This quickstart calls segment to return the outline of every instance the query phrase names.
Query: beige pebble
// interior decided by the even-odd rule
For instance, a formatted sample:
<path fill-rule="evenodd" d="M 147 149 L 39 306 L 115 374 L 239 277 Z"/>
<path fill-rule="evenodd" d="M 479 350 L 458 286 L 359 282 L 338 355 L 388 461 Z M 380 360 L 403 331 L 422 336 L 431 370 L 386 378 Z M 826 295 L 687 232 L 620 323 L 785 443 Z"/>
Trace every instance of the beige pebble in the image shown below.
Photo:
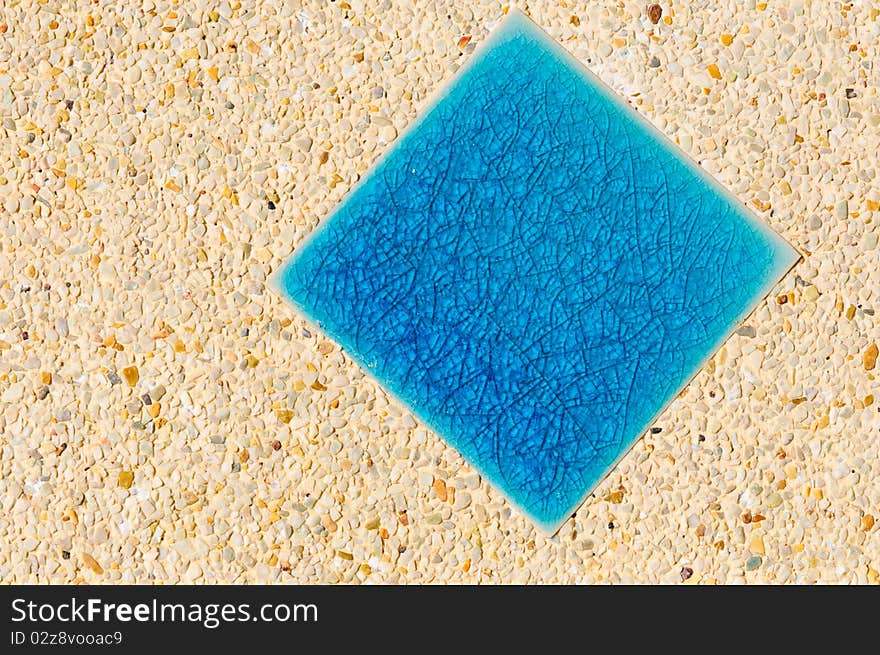
<path fill-rule="evenodd" d="M 765 555 L 765 547 L 763 537 L 759 534 L 755 534 L 750 538 L 749 545 L 749 550 L 754 554 L 761 555 Z"/>

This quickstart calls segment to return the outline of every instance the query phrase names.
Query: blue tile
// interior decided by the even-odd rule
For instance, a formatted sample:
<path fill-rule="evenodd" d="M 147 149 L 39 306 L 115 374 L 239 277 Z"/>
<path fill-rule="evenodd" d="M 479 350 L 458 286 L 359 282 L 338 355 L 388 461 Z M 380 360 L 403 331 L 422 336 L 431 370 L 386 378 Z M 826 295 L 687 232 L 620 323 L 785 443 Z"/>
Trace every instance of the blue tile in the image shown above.
<path fill-rule="evenodd" d="M 272 284 L 302 313 L 334 339 L 369 373 L 460 453 L 542 529 L 553 533 L 794 262 L 800 256 L 528 19 L 517 12 L 506 19 L 439 96 L 276 275 Z"/>

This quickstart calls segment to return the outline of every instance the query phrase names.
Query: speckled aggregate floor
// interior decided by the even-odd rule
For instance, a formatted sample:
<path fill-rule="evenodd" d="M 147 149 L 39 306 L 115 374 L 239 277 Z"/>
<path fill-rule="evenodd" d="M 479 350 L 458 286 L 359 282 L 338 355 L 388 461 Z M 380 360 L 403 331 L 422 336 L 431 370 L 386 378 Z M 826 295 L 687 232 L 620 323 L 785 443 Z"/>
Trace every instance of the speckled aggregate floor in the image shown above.
<path fill-rule="evenodd" d="M 499 2 L 306 2 L 80 3 L 7 1 L 0 9 L 0 579 L 4 582 L 721 582 L 878 582 L 880 566 L 880 416 L 876 393 L 878 266 L 880 111 L 877 70 L 880 11 L 861 3 L 791 2 L 610 2 L 530 2 L 519 6 L 806 255 L 554 538 L 543 537 L 442 443 L 360 372 L 336 345 L 316 336 L 265 286 L 267 278 L 349 189 L 505 12 Z"/>

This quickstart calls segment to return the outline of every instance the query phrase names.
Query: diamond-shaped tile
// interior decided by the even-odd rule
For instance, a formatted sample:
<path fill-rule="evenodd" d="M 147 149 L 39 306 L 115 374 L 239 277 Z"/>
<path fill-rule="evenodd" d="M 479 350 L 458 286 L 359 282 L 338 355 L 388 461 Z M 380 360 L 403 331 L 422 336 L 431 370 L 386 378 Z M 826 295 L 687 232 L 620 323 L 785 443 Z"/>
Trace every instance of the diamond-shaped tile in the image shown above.
<path fill-rule="evenodd" d="M 545 530 L 553 533 L 797 258 L 797 252 L 767 228 L 680 151 L 523 15 L 515 13 L 505 20 L 430 106 L 275 276 L 277 290 L 341 345 L 351 356 Z"/>

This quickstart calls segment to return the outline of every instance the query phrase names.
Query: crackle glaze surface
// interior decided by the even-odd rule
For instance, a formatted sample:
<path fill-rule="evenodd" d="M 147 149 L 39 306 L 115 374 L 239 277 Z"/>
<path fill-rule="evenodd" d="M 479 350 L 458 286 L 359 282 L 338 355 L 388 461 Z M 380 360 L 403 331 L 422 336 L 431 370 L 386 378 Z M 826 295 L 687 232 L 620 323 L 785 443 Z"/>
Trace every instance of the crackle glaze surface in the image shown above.
<path fill-rule="evenodd" d="M 799 255 L 761 223 L 521 14 L 509 16 L 454 81 L 285 266 L 276 280 L 284 294 L 545 530 L 554 532 Z"/>

